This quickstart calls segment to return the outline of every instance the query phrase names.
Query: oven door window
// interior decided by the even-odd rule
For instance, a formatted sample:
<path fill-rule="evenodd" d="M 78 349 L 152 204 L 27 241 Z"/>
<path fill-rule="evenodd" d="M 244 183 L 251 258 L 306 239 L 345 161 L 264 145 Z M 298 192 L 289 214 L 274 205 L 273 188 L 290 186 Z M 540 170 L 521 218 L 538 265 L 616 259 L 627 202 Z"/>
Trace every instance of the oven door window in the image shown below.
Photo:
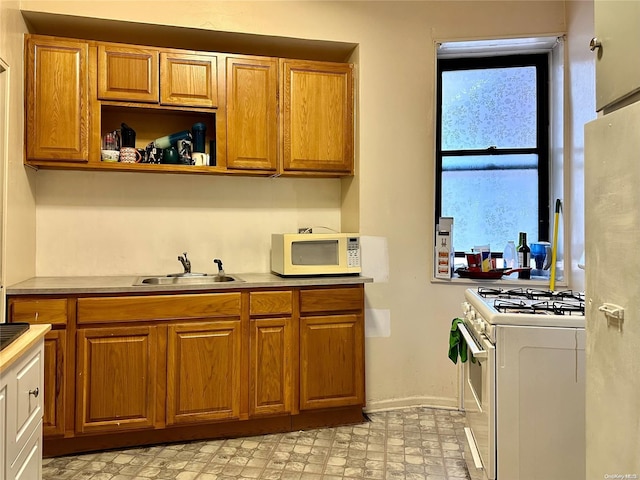
<path fill-rule="evenodd" d="M 475 363 L 471 361 L 468 362 L 468 381 L 471 392 L 475 398 L 477 405 L 477 409 L 482 409 L 483 399 L 483 384 L 482 386 L 483 378 L 483 367 L 482 363 L 485 361 L 476 360 Z"/>

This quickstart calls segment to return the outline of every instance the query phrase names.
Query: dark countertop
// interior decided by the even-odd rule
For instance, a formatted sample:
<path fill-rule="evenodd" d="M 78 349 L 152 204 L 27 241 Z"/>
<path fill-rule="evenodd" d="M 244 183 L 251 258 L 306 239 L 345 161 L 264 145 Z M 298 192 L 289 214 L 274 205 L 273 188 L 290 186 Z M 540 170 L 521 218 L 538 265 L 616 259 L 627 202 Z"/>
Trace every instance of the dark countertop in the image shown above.
<path fill-rule="evenodd" d="M 140 277 L 163 276 L 161 275 L 101 276 L 38 277 L 34 277 L 10 286 L 6 290 L 6 295 L 64 295 L 83 294 L 140 293 L 163 293 L 187 291 L 206 291 L 232 289 L 248 289 L 278 287 L 335 286 L 360 284 L 373 282 L 372 278 L 355 275 L 332 276 L 294 277 L 282 277 L 269 273 L 229 273 L 242 282 L 224 282 L 204 284 L 166 285 L 150 285 L 140 286 L 134 285 Z"/>

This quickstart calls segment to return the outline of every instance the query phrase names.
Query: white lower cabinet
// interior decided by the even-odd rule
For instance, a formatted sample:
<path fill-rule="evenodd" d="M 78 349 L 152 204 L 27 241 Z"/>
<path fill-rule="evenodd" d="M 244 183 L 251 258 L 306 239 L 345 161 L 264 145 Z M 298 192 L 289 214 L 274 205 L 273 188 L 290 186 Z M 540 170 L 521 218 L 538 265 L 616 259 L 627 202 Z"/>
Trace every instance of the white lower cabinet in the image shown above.
<path fill-rule="evenodd" d="M 0 390 L 0 478 L 8 480 L 38 480 L 42 478 L 42 427 L 43 405 L 43 382 L 44 374 L 43 365 L 44 343 L 42 338 L 21 355 L 16 361 L 1 373 Z"/>

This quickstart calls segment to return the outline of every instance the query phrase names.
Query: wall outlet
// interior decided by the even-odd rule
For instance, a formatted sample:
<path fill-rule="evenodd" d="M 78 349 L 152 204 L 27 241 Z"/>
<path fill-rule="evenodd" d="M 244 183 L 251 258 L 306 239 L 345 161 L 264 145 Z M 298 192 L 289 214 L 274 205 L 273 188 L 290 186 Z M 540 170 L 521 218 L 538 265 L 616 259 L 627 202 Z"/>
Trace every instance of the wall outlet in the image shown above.
<path fill-rule="evenodd" d="M 302 228 L 298 228 L 298 233 L 300 234 L 313 233 L 312 231 L 312 227 L 304 227 Z"/>

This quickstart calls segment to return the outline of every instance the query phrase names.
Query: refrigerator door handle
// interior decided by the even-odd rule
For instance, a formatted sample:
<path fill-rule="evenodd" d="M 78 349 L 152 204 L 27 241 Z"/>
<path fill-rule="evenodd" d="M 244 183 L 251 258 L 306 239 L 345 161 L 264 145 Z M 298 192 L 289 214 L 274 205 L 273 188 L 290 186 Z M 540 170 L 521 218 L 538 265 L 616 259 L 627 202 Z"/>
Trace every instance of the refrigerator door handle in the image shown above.
<path fill-rule="evenodd" d="M 605 303 L 597 308 L 598 310 L 604 313 L 606 317 L 612 317 L 617 320 L 621 321 L 624 320 L 624 308 L 618 305 L 613 304 L 609 303 Z"/>

